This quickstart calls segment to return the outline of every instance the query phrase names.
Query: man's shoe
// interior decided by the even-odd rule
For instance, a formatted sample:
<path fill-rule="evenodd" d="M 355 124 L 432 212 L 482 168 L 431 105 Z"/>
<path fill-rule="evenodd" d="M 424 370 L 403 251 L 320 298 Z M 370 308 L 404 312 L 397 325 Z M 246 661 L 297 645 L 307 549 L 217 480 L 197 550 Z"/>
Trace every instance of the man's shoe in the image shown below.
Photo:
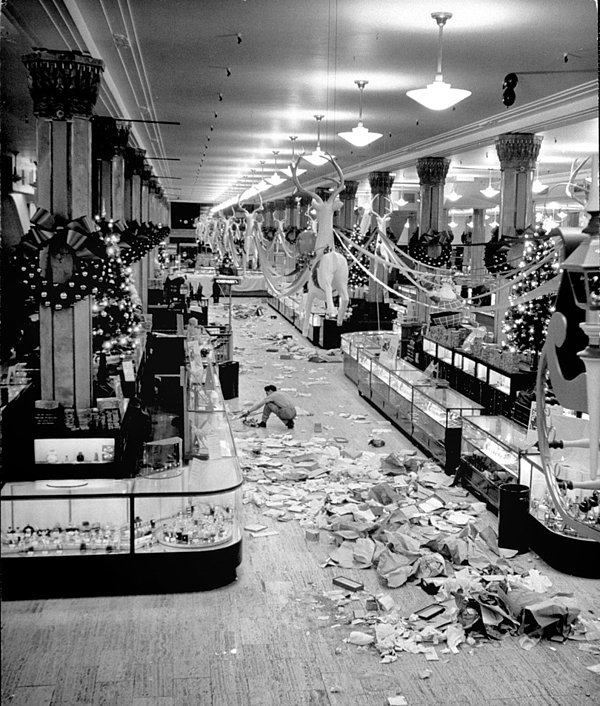
<path fill-rule="evenodd" d="M 266 428 L 266 423 L 261 421 L 257 425 L 257 427 Z"/>
<path fill-rule="evenodd" d="M 294 421 L 292 420 L 288 420 L 290 421 L 287 421 L 286 425 L 288 429 L 293 429 L 294 427 Z"/>

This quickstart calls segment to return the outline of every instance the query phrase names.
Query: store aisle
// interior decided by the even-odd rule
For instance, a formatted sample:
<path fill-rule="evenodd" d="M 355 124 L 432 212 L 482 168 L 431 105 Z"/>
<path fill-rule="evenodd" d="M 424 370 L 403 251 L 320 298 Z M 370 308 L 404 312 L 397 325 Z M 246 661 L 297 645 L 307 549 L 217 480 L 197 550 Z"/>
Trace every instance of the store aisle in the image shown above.
<path fill-rule="evenodd" d="M 261 398 L 267 381 L 291 392 L 302 411 L 292 432 L 273 417 L 266 429 L 252 429 L 231 418 L 237 447 L 249 479 L 245 489 L 244 526 L 263 525 L 267 531 L 244 530 L 243 560 L 235 584 L 206 593 L 12 602 L 2 604 L 2 704 L 18 705 L 103 704 L 149 706 L 383 706 L 401 694 L 410 706 L 430 704 L 516 705 L 551 704 L 576 706 L 597 701 L 599 678 L 585 668 L 600 661 L 587 647 L 599 644 L 570 640 L 563 644 L 542 641 L 528 650 L 520 646 L 517 635 L 459 645 L 456 655 L 437 645 L 437 661 L 429 661 L 424 654 L 400 653 L 395 661 L 384 663 L 372 645 L 358 646 L 347 641 L 352 632 L 373 633 L 373 626 L 364 620 L 366 595 L 390 595 L 396 608 L 380 615 L 379 625 L 390 624 L 435 600 L 412 581 L 397 589 L 387 588 L 374 570 L 324 566 L 335 547 L 326 531 L 310 535 L 304 523 L 307 506 L 322 501 L 322 492 L 311 496 L 303 482 L 277 481 L 277 486 L 299 501 L 297 519 L 291 510 L 277 517 L 283 500 L 272 495 L 269 505 L 263 501 L 271 486 L 250 462 L 258 449 L 275 451 L 283 442 L 326 447 L 335 436 L 349 459 L 362 452 L 354 468 L 354 478 L 333 474 L 329 500 L 334 504 L 339 487 L 361 487 L 372 461 L 364 453 L 401 453 L 412 445 L 359 396 L 355 386 L 343 376 L 341 362 L 309 362 L 303 352 L 301 359 L 281 358 L 284 340 L 306 352 L 313 348 L 266 305 L 261 316 L 252 315 L 260 301 L 233 301 L 236 312 L 248 318 L 234 318 L 236 358 L 241 361 L 240 397 L 227 403 L 233 413 Z M 600 582 L 559 575 L 529 553 L 511 561 L 525 573 L 535 567 L 552 582 L 551 592 L 570 592 L 589 621 L 600 604 Z M 365 584 L 366 591 L 341 598 L 331 580 L 340 575 Z M 466 498 L 465 490 L 447 488 L 447 477 L 439 473 L 439 495 L 458 502 Z M 210 320 L 227 317 L 226 305 L 211 306 Z M 376 436 L 385 440 L 385 447 L 376 450 L 367 443 Z M 483 517 L 493 525 L 497 520 L 486 512 Z M 329 477 L 316 482 L 326 489 Z"/>

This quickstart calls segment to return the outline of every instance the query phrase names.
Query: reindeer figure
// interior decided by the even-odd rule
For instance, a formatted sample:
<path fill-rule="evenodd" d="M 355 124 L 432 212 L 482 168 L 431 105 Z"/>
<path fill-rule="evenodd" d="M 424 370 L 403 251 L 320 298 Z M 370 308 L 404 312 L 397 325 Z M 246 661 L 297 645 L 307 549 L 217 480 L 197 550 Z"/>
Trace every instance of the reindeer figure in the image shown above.
<path fill-rule="evenodd" d="M 312 205 L 316 212 L 317 230 L 315 249 L 316 257 L 312 263 L 304 314 L 303 335 L 307 336 L 314 298 L 325 299 L 327 316 L 334 318 L 336 314 L 333 298 L 333 290 L 337 291 L 340 299 L 340 305 L 337 314 L 337 325 L 342 325 L 349 300 L 347 288 L 348 282 L 348 265 L 346 259 L 334 250 L 333 215 L 342 205 L 338 197 L 344 187 L 344 179 L 342 171 L 332 155 L 327 155 L 338 175 L 339 181 L 332 179 L 337 185 L 326 202 L 316 194 L 302 187 L 298 180 L 297 169 L 300 157 L 291 166 L 294 183 L 298 191 L 312 197 Z"/>
<path fill-rule="evenodd" d="M 390 202 L 390 208 L 384 212 L 384 216 L 381 216 L 371 208 L 373 203 L 377 195 L 371 199 L 371 207 L 368 213 L 376 218 L 378 230 L 375 251 L 376 254 L 386 260 L 391 266 L 394 260 L 394 256 L 382 240 L 381 236 L 387 236 L 387 228 L 390 221 L 393 210 L 390 199 L 386 197 L 386 200 Z"/>
<path fill-rule="evenodd" d="M 238 198 L 238 206 L 243 212 L 245 216 L 245 224 L 244 243 L 242 259 L 242 265 L 245 272 L 250 261 L 258 262 L 258 255 L 255 240 L 255 238 L 261 240 L 262 236 L 261 229 L 261 224 L 257 217 L 263 209 L 263 205 L 262 198 L 259 192 L 260 207 L 251 212 L 243 207 Z"/>

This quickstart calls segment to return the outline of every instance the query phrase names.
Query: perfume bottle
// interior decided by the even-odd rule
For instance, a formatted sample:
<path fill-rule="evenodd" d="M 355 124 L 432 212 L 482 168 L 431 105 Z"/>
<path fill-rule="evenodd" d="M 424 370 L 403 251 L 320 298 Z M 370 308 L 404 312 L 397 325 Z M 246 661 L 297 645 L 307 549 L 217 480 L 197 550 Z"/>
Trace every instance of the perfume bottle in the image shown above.
<path fill-rule="evenodd" d="M 77 462 L 83 462 L 85 459 L 85 457 L 82 451 L 79 451 L 77 454 L 76 458 Z"/>
<path fill-rule="evenodd" d="M 49 463 L 58 463 L 58 455 L 55 449 L 50 449 L 46 457 L 46 462 Z"/>

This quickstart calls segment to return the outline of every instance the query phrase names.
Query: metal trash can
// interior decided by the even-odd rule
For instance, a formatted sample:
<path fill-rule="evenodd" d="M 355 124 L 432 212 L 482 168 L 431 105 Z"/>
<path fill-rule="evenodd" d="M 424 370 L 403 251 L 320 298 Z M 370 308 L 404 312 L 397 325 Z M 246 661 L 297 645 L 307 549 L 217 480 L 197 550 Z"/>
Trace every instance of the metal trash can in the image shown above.
<path fill-rule="evenodd" d="M 529 551 L 529 506 L 530 490 L 528 486 L 515 483 L 505 483 L 500 486 L 498 521 L 498 544 L 500 548 L 517 550 L 520 554 Z"/>
<path fill-rule="evenodd" d="M 239 361 L 227 361 L 219 364 L 219 379 L 224 400 L 236 398 L 239 396 Z"/>

